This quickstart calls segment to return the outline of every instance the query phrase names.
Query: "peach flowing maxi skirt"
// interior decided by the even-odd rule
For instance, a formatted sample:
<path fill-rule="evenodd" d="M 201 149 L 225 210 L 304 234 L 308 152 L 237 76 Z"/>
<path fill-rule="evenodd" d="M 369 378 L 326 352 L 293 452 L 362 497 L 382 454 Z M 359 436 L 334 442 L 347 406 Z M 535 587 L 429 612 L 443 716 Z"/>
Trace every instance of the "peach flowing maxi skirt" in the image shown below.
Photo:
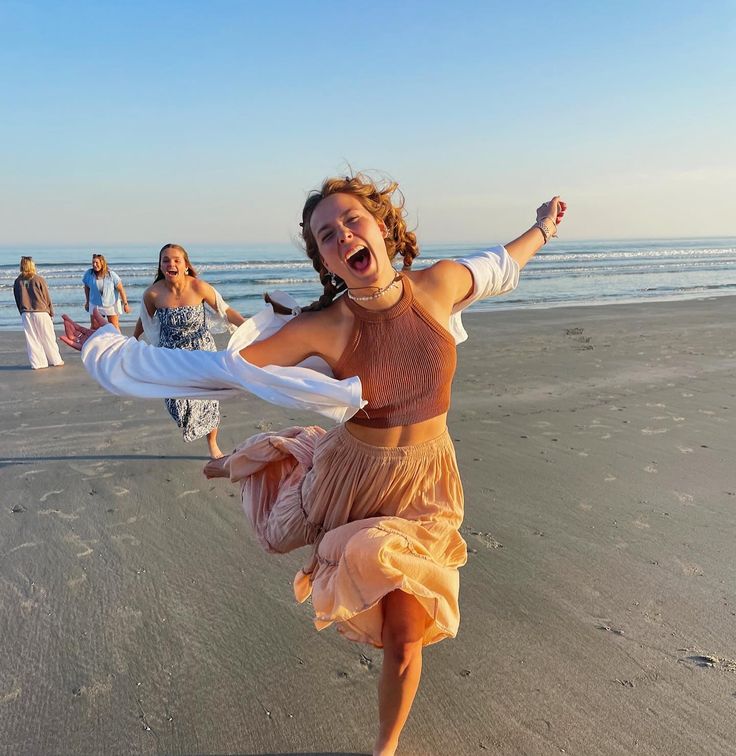
<path fill-rule="evenodd" d="M 226 462 L 231 481 L 240 483 L 244 510 L 261 545 L 271 553 L 285 553 L 308 544 L 312 546 L 311 558 L 293 580 L 296 599 L 303 603 L 311 594 L 317 630 L 336 622 L 338 630 L 351 640 L 382 647 L 382 597 L 397 589 L 413 595 L 426 610 L 425 645 L 456 635 L 459 622 L 459 569 L 467 560 L 466 545 L 458 531 L 463 518 L 463 493 L 452 443 L 447 431 L 436 439 L 406 447 L 375 447 L 355 439 L 342 424 L 328 432 L 318 427 L 297 427 L 253 436 L 240 445 Z"/>

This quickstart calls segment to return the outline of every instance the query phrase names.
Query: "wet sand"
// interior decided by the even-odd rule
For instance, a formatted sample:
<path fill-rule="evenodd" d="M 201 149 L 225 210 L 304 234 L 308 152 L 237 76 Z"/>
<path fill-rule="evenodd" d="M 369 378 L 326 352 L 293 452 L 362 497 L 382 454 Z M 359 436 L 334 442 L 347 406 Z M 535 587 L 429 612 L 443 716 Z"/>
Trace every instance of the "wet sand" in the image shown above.
<path fill-rule="evenodd" d="M 733 297 L 714 300 L 480 314 L 466 318 L 471 340 L 461 347 L 450 422 L 466 490 L 465 536 L 471 552 L 461 577 L 461 629 L 458 638 L 426 649 L 424 677 L 400 754 L 732 754 L 736 740 L 736 491 L 734 417 L 736 406 L 736 332 L 732 325 Z M 65 368 L 30 371 L 21 333 L 0 332 L 0 639 L 0 754 L 192 754 L 368 753 L 374 734 L 381 652 L 345 641 L 332 629 L 314 632 L 308 605 L 295 605 L 290 584 L 303 556 L 269 557 L 259 550 L 240 511 L 237 490 L 225 481 L 203 479 L 206 442 L 185 445 L 161 402 L 110 397 L 88 378 L 77 357 L 64 347 Z M 247 398 L 223 402 L 222 449 L 262 429 L 318 419 Z"/>

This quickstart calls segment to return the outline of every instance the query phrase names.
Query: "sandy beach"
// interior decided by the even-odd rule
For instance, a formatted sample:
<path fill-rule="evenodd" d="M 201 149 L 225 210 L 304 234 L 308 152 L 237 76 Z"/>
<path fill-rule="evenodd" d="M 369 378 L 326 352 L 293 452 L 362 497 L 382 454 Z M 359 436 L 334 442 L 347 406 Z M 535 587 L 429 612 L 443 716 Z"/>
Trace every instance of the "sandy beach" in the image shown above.
<path fill-rule="evenodd" d="M 458 638 L 426 649 L 423 684 L 402 740 L 401 754 L 653 754 L 665 756 L 734 754 L 736 747 L 736 489 L 734 421 L 736 406 L 736 334 L 733 327 L 733 297 L 710 300 L 484 313 L 465 318 L 471 340 L 461 346 L 450 421 L 466 492 L 465 536 L 471 554 L 461 574 L 461 628 Z M 65 368 L 30 371 L 21 332 L 1 332 L 0 337 L 0 602 L 0 754 L 354 754 L 370 752 L 376 720 L 376 685 L 382 653 L 344 641 L 333 628 L 316 633 L 307 606 L 293 601 L 291 582 L 305 555 L 266 556 L 250 535 L 234 485 L 204 479 L 205 441 L 185 445 L 161 403 L 109 396 L 88 377 L 76 355 L 64 347 Z M 224 402 L 220 444 L 224 450 L 259 430 L 320 420 L 245 397 Z"/>

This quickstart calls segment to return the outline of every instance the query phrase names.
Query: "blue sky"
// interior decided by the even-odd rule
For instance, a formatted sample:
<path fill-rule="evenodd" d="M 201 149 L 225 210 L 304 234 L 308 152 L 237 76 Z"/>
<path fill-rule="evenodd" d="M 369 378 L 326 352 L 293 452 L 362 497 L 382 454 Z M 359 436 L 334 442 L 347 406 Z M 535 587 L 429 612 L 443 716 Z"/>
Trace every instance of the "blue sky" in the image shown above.
<path fill-rule="evenodd" d="M 225 2 L 0 2 L 0 244 L 155 243 L 174 238 L 184 243 L 288 242 L 295 232 L 306 191 L 347 167 L 385 171 L 402 184 L 411 221 L 424 242 L 506 240 L 530 224 L 535 206 L 555 192 L 570 202 L 567 238 L 715 236 L 736 234 L 732 204 L 736 179 L 736 55 L 736 2 L 622 2 L 612 6 L 587 2 L 509 4 L 492 2 Z"/>

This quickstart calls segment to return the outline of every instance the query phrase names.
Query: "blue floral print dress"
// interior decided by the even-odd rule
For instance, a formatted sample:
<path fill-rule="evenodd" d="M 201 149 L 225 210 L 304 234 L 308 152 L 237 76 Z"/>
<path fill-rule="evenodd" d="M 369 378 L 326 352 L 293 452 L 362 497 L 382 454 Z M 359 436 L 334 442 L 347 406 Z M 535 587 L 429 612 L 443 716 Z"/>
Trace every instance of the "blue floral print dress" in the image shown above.
<path fill-rule="evenodd" d="M 157 309 L 156 314 L 160 323 L 160 338 L 159 345 L 166 348 L 192 350 L 218 351 L 215 342 L 207 326 L 204 303 L 196 306 L 183 306 Z M 190 442 L 205 436 L 211 431 L 219 427 L 220 421 L 219 401 L 213 400 L 186 399 L 165 399 L 166 408 L 183 433 L 184 442 Z"/>

